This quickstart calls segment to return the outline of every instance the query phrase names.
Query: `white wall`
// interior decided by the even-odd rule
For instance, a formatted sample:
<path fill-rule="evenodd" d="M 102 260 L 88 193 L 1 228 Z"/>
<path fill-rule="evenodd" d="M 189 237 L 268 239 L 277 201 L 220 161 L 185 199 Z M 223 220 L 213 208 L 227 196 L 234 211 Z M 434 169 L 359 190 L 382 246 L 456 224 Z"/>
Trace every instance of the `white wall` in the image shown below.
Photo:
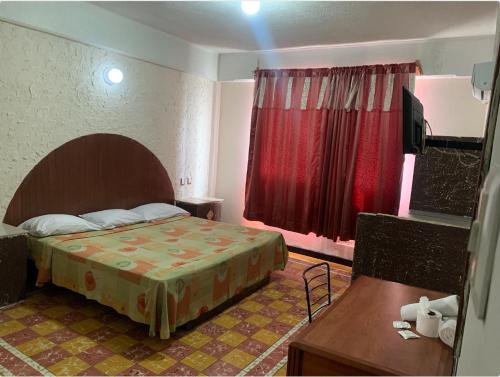
<path fill-rule="evenodd" d="M 230 53 L 220 54 L 218 77 L 220 81 L 244 79 L 253 79 L 253 72 L 257 66 L 261 68 L 296 68 L 315 67 L 348 66 L 410 62 L 420 60 L 425 75 L 471 75 L 473 63 L 491 60 L 491 52 L 493 48 L 495 36 L 462 38 L 363 43 L 344 45 L 277 50 L 273 51 Z"/>
<path fill-rule="evenodd" d="M 102 132 L 121 134 L 136 139 L 155 153 L 170 174 L 177 197 L 208 194 L 214 86 L 213 81 L 58 37 L 0 21 L 0 156 L 0 218 L 2 218 L 13 195 L 22 180 L 35 164 L 51 151 L 65 142 L 83 135 Z M 110 86 L 103 82 L 103 69 L 110 65 L 117 66 L 124 71 L 124 80 L 120 85 Z M 179 186 L 179 178 L 191 174 L 193 179 L 192 185 Z"/>
<path fill-rule="evenodd" d="M 125 55 L 214 80 L 217 79 L 218 54 L 163 32 L 118 15 L 100 7 L 87 2 L 46 2 L 35 2 L 0 2 L 0 20 L 6 21 L 64 37 L 69 39 L 120 53 Z"/>
<path fill-rule="evenodd" d="M 251 113 L 254 84 L 253 79 L 242 82 L 225 82 L 221 84 L 221 100 L 219 130 L 218 164 L 215 195 L 224 199 L 223 221 L 266 228 L 262 223 L 248 221 L 243 218 L 245 185 L 248 153 Z M 473 98 L 469 78 L 445 77 L 419 77 L 415 86 L 415 93 L 423 102 L 425 115 L 431 124 L 436 135 L 470 136 L 483 137 L 486 106 Z M 312 250 L 319 250 L 346 258 L 352 257 L 345 248 L 339 248 L 331 241 L 313 234 L 306 235 L 282 231 L 288 244 Z M 407 214 L 412 180 L 414 159 L 410 155 L 405 165 L 401 209 L 401 214 Z"/>
<path fill-rule="evenodd" d="M 461 350 L 457 372 L 458 375 L 500 375 L 500 360 L 499 356 L 500 340 L 500 240 L 497 242 L 492 271 L 492 277 L 488 299 L 486 316 L 484 320 L 477 319 L 471 295 L 469 298 Z M 500 169 L 500 113 L 497 120 L 491 164 L 490 168 Z M 482 279 L 479 275 L 477 278 Z"/>
<path fill-rule="evenodd" d="M 498 240 L 493 263 L 492 276 L 485 320 L 481 320 L 476 317 L 474 310 L 474 305 L 470 296 L 469 299 L 462 343 L 461 351 L 458 363 L 457 375 L 500 375 L 500 360 L 499 355 L 500 341 L 500 242 Z M 490 168 L 495 168 L 500 169 L 500 110 L 497 120 Z M 496 43 L 494 51 L 494 57 L 498 52 L 498 44 L 500 40 L 500 3 L 497 9 L 497 28 Z"/>

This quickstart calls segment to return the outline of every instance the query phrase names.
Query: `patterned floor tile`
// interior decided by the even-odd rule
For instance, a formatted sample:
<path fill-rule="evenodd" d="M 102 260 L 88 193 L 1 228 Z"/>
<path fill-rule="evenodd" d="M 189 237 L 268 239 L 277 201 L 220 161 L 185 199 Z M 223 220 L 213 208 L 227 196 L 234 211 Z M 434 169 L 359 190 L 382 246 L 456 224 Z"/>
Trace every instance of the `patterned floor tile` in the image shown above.
<path fill-rule="evenodd" d="M 87 334 L 99 329 L 102 325 L 102 323 L 92 318 L 88 318 L 84 320 L 76 322 L 68 327 L 72 328 L 71 329 L 81 334 Z"/>
<path fill-rule="evenodd" d="M 273 345 L 280 337 L 280 335 L 265 329 L 261 329 L 251 337 L 254 339 L 266 344 L 269 346 Z"/>
<path fill-rule="evenodd" d="M 213 338 L 222 335 L 226 330 L 225 328 L 221 326 L 211 322 L 208 322 L 208 323 L 201 325 L 197 330 L 202 333 L 208 336 Z"/>
<path fill-rule="evenodd" d="M 280 310 L 274 309 L 268 306 L 264 306 L 259 312 L 259 314 L 263 315 L 270 318 L 274 318 L 281 314 Z"/>
<path fill-rule="evenodd" d="M 0 324 L 4 322 L 6 322 L 12 319 L 10 318 L 12 317 L 10 317 L 4 313 L 2 312 L 0 312 Z"/>
<path fill-rule="evenodd" d="M 77 375 L 90 367 L 89 365 L 80 359 L 75 356 L 71 356 L 66 358 L 47 368 L 49 371 L 58 376 L 72 376 Z"/>
<path fill-rule="evenodd" d="M 131 367 L 135 363 L 120 355 L 114 355 L 110 357 L 96 364 L 95 363 L 95 368 L 102 372 L 100 374 L 109 375 L 120 375 L 124 371 Z"/>
<path fill-rule="evenodd" d="M 38 337 L 39 335 L 29 328 L 24 328 L 26 329 L 23 329 L 5 336 L 5 337 L 2 338 L 10 344 L 15 346 L 33 339 Z"/>
<path fill-rule="evenodd" d="M 61 375 L 230 375 L 240 374 L 246 375 L 285 374 L 286 370 L 286 358 L 289 344 L 298 333 L 300 323 L 307 317 L 305 296 L 301 274 L 307 263 L 291 259 L 284 272 L 278 271 L 273 273 L 269 284 L 218 315 L 190 330 L 179 329 L 168 341 L 148 336 L 148 326 L 136 323 L 104 306 L 67 290 L 53 286 L 40 290 L 21 303 L 0 311 L 0 364 L 10 373 L 16 375 L 41 375 L 49 373 Z M 350 283 L 349 274 L 344 271 L 332 270 L 334 292 L 334 298 L 339 297 Z"/>
<path fill-rule="evenodd" d="M 120 373 L 123 376 L 144 376 L 155 375 L 151 370 L 144 368 L 139 365 L 133 365 L 133 366 Z"/>
<path fill-rule="evenodd" d="M 19 319 L 35 313 L 34 310 L 28 307 L 24 306 L 18 306 L 13 308 L 5 310 L 5 314 L 6 314 L 11 318 L 15 319 Z"/>
<path fill-rule="evenodd" d="M 90 348 L 94 347 L 98 344 L 96 343 L 90 339 L 82 336 L 77 337 L 70 340 L 60 344 L 60 348 L 61 347 L 69 352 L 74 355 L 81 353 L 85 351 Z"/>
<path fill-rule="evenodd" d="M 155 354 L 139 362 L 139 365 L 153 372 L 153 374 L 158 375 L 165 370 L 175 365 L 177 361 L 173 358 L 161 353 L 155 353 Z"/>
<path fill-rule="evenodd" d="M 54 343 L 58 344 L 66 342 L 79 336 L 79 334 L 67 328 L 63 328 L 61 329 L 51 333 L 44 338 L 46 338 Z"/>
<path fill-rule="evenodd" d="M 39 313 L 36 313 L 29 315 L 19 319 L 19 322 L 23 323 L 26 326 L 32 326 L 38 323 L 46 321 L 48 318 L 43 315 Z"/>
<path fill-rule="evenodd" d="M 276 321 L 283 323 L 287 325 L 292 326 L 301 321 L 303 317 L 289 313 L 281 313 L 276 319 Z"/>
<path fill-rule="evenodd" d="M 49 319 L 49 320 L 44 321 L 36 324 L 37 325 L 31 326 L 31 329 L 40 335 L 44 336 L 54 332 L 63 328 L 64 328 L 64 325 L 57 321 Z"/>
<path fill-rule="evenodd" d="M 126 335 L 121 334 L 103 343 L 103 345 L 112 351 L 117 354 L 120 354 L 125 351 L 132 346 L 138 343 L 137 342 L 136 340 Z"/>
<path fill-rule="evenodd" d="M 252 362 L 255 358 L 255 356 L 248 353 L 239 349 L 233 349 L 233 350 L 223 357 L 222 360 L 231 364 L 236 367 L 240 369 L 242 369 Z"/>
<path fill-rule="evenodd" d="M 33 368 L 32 367 L 21 360 L 20 359 L 16 359 L 15 361 L 8 366 L 8 370 L 11 371 L 12 375 L 15 376 L 39 376 L 42 374 L 41 373 Z"/>
<path fill-rule="evenodd" d="M 63 359 L 71 356 L 71 354 L 65 350 L 57 346 L 55 347 L 45 350 L 33 356 L 32 355 L 32 359 L 39 363 L 41 366 L 47 367 L 54 364 L 59 361 Z"/>
<path fill-rule="evenodd" d="M 160 351 L 166 348 L 172 341 L 173 340 L 167 340 L 161 339 L 158 337 L 152 337 L 146 336 L 142 341 L 142 343 L 146 345 L 156 351 Z M 147 334 L 146 330 L 144 332 Z"/>
<path fill-rule="evenodd" d="M 269 307 L 273 309 L 276 309 L 282 312 L 285 312 L 292 308 L 292 304 L 286 302 L 280 301 L 273 301 L 270 305 L 269 303 Z"/>
<path fill-rule="evenodd" d="M 248 300 L 244 302 L 239 306 L 243 309 L 253 313 L 257 312 L 262 309 L 264 305 L 253 300 Z"/>
<path fill-rule="evenodd" d="M 245 320 L 247 322 L 256 326 L 260 328 L 264 327 L 271 323 L 274 319 L 258 314 L 253 314 Z"/>
<path fill-rule="evenodd" d="M 43 311 L 42 314 L 50 318 L 58 318 L 63 316 L 73 311 L 72 308 L 69 307 L 65 305 L 57 305 L 53 307 L 51 307 Z"/>
<path fill-rule="evenodd" d="M 9 320 L 11 321 L 7 321 L 0 323 L 0 337 L 3 337 L 10 334 L 18 331 L 21 330 L 26 327 L 25 325 L 20 322 L 16 320 Z"/>
<path fill-rule="evenodd" d="M 268 348 L 269 347 L 265 344 L 257 340 L 253 339 L 248 339 L 240 345 L 239 348 L 240 349 L 246 352 L 255 356 L 258 356 L 265 352 Z"/>
<path fill-rule="evenodd" d="M 24 354 L 30 357 L 48 349 L 52 348 L 55 344 L 48 340 L 44 338 L 36 338 L 21 344 L 16 347 L 19 350 Z"/>
<path fill-rule="evenodd" d="M 182 360 L 182 363 L 200 372 L 205 369 L 212 365 L 217 359 L 201 351 L 196 351 Z"/>
<path fill-rule="evenodd" d="M 286 364 L 278 370 L 275 375 L 276 376 L 286 376 L 287 368 Z"/>
<path fill-rule="evenodd" d="M 228 330 L 216 339 L 220 341 L 227 344 L 232 347 L 236 347 L 245 340 L 247 339 L 247 336 L 241 334 L 235 331 L 229 330 Z"/>
<path fill-rule="evenodd" d="M 148 338 L 149 338 L 148 333 L 148 331 L 146 331 L 145 326 L 140 326 L 127 330 L 126 335 L 134 339 L 139 341 L 143 341 Z M 115 331 L 113 329 L 109 328 L 111 331 Z"/>
<path fill-rule="evenodd" d="M 211 341 L 212 339 L 211 337 L 204 334 L 196 330 L 195 330 L 186 335 L 181 338 L 181 342 L 182 342 L 194 348 L 200 348 Z"/>
<path fill-rule="evenodd" d="M 240 307 L 236 307 L 228 312 L 228 314 L 235 318 L 240 319 L 238 320 L 243 320 L 249 317 L 252 313 Z"/>
<path fill-rule="evenodd" d="M 161 352 L 163 352 L 174 358 L 178 360 L 185 358 L 188 355 L 194 352 L 195 350 L 194 348 L 188 345 L 182 343 L 178 341 L 175 341 L 171 343 Z"/>
<path fill-rule="evenodd" d="M 292 324 L 286 324 L 281 322 L 275 321 L 273 321 L 264 328 L 272 332 L 282 335 L 286 334 L 297 322 L 296 322 Z M 299 319 L 301 319 L 305 316 L 303 316 Z"/>
<path fill-rule="evenodd" d="M 268 375 L 269 371 L 274 368 L 275 364 L 270 363 L 267 361 L 263 361 L 260 363 L 248 372 L 247 375 L 254 376 L 263 376 Z"/>
<path fill-rule="evenodd" d="M 227 314 L 223 314 L 213 319 L 213 321 L 212 322 L 223 327 L 227 329 L 234 327 L 238 322 L 239 324 L 240 320 Z"/>
<path fill-rule="evenodd" d="M 226 354 L 232 349 L 232 347 L 225 343 L 221 342 L 217 340 L 212 340 L 212 341 L 201 348 L 201 352 L 202 351 L 218 359 L 219 359 Z"/>
<path fill-rule="evenodd" d="M 198 376 L 200 373 L 196 370 L 188 366 L 181 363 L 178 363 L 164 371 L 161 375 L 168 376 Z"/>
<path fill-rule="evenodd" d="M 102 375 L 102 372 L 97 369 L 93 367 L 89 367 L 91 368 L 86 369 L 78 374 L 80 375 L 78 376 L 98 376 Z"/>
<path fill-rule="evenodd" d="M 257 326 L 245 321 L 238 323 L 234 328 L 233 326 L 233 330 L 245 336 L 246 337 L 250 336 L 256 333 L 260 328 Z"/>
<path fill-rule="evenodd" d="M 204 374 L 208 376 L 234 376 L 240 372 L 240 368 L 235 367 L 231 364 L 221 360 L 219 360 L 213 364 L 208 368 L 203 371 Z"/>
<path fill-rule="evenodd" d="M 113 352 L 101 345 L 97 345 L 90 348 L 85 349 L 84 351 L 77 354 L 78 357 L 86 362 L 91 365 L 94 365 L 99 362 L 103 360 L 112 356 Z"/>
<path fill-rule="evenodd" d="M 118 335 L 118 333 L 110 327 L 104 326 L 105 327 L 100 327 L 97 329 L 87 334 L 87 337 L 98 343 L 102 343 L 107 341 Z"/>
<path fill-rule="evenodd" d="M 124 356 L 124 357 L 135 362 L 138 362 L 143 360 L 156 353 L 155 352 L 155 351 L 149 347 L 143 344 L 135 344 L 121 354 Z"/>
<path fill-rule="evenodd" d="M 252 299 L 256 302 L 265 306 L 266 306 L 272 303 L 274 300 L 270 298 L 260 294 L 258 295 L 257 295 Z M 301 297 L 300 295 L 299 297 Z"/>
<path fill-rule="evenodd" d="M 62 324 L 66 325 L 70 325 L 83 320 L 87 318 L 84 314 L 77 311 L 70 311 L 58 319 Z"/>

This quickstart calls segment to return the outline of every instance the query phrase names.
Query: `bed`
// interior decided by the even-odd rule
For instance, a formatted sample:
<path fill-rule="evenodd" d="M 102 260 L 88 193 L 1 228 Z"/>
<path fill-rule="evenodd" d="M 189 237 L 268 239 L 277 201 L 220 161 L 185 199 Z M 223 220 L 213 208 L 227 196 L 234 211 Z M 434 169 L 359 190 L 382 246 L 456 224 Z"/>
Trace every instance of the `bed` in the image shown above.
<path fill-rule="evenodd" d="M 55 284 L 82 294 L 112 308 L 138 322 L 148 324 L 151 337 L 158 331 L 161 338 L 165 339 L 180 326 L 195 319 L 269 277 L 272 271 L 285 268 L 287 260 L 287 251 L 283 236 L 279 233 L 211 221 L 184 215 L 156 221 L 140 223 L 114 229 L 40 238 L 30 237 L 28 241 L 30 251 L 38 269 L 37 282 L 41 284 L 51 281 Z M 89 211 L 111 208 L 130 208 L 144 203 L 157 202 L 174 203 L 174 197 L 172 184 L 163 166 L 149 150 L 134 140 L 119 135 L 97 134 L 76 139 L 65 144 L 48 155 L 28 174 L 11 201 L 4 222 L 14 225 L 34 216 L 52 213 L 80 214 Z"/>

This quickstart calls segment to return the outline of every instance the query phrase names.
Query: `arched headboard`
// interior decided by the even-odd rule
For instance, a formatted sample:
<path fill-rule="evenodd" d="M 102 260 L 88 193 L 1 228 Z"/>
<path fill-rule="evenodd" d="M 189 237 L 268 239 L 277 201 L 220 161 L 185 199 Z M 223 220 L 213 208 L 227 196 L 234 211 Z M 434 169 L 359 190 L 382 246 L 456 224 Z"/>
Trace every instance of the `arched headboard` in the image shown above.
<path fill-rule="evenodd" d="M 30 218 L 44 214 L 57 213 L 77 215 L 93 211 L 116 208 L 131 208 L 145 203 L 158 202 L 173 203 L 175 198 L 172 183 L 166 171 L 156 156 L 142 144 L 130 138 L 113 134 L 93 134 L 69 141 L 50 153 L 37 164 L 25 178 L 17 190 L 7 209 L 4 222 L 13 225 L 17 225 Z"/>

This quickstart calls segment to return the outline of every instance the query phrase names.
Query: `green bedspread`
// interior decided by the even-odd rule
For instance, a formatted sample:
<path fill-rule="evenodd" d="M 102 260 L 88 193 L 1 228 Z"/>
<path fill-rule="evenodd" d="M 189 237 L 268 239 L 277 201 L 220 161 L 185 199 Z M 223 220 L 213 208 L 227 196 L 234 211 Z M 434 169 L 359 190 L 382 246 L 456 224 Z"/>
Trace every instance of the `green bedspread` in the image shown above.
<path fill-rule="evenodd" d="M 158 329 L 161 338 L 166 339 L 176 328 L 224 302 L 244 289 L 266 278 L 273 270 L 285 268 L 288 255 L 283 236 L 279 233 L 238 226 L 191 217 L 180 216 L 150 223 L 142 223 L 110 230 L 41 238 L 29 237 L 30 252 L 39 270 L 38 285 L 50 281 L 57 285 L 65 287 L 111 307 L 135 321 L 149 324 L 152 337 Z"/>

